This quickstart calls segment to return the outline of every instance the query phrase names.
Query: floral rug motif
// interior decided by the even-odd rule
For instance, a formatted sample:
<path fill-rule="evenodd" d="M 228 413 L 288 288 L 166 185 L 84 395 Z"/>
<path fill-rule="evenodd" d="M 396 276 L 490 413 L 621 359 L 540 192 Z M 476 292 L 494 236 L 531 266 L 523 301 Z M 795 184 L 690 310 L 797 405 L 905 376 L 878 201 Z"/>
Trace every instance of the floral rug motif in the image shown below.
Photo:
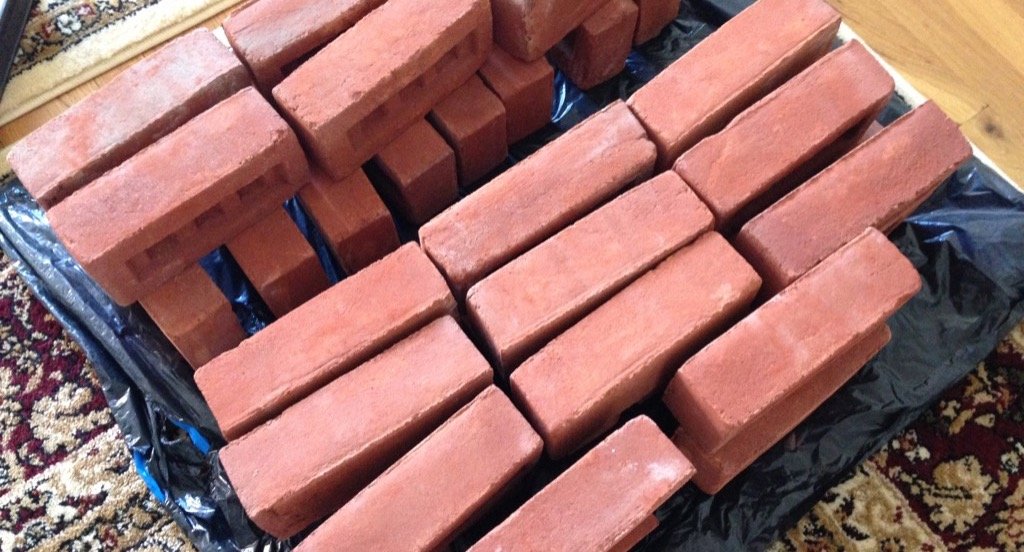
<path fill-rule="evenodd" d="M 128 451 L 93 372 L 80 347 L 66 335 L 61 326 L 30 293 L 10 262 L 0 254 L 0 551 L 47 550 L 187 550 L 192 548 L 172 520 L 163 512 L 133 468 Z"/>
<path fill-rule="evenodd" d="M 11 70 L 11 78 L 16 77 L 39 63 L 49 60 L 88 37 L 95 32 L 123 19 L 130 17 L 140 10 L 156 4 L 163 0 L 41 0 L 32 10 Z"/>

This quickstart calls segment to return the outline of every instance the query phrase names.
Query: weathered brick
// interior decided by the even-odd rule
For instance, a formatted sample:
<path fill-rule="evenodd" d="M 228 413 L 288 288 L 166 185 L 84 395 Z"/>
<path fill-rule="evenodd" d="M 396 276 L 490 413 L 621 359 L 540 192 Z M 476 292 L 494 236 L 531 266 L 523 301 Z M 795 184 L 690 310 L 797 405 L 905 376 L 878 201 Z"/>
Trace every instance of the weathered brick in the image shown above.
<path fill-rule="evenodd" d="M 237 346 L 246 336 L 228 300 L 202 268 L 195 264 L 139 301 L 142 306 L 164 334 L 193 368 L 198 368 L 221 353 Z"/>
<path fill-rule="evenodd" d="M 872 227 L 888 232 L 927 198 L 971 153 L 971 147 L 955 124 L 930 102 L 902 117 L 744 225 L 736 237 L 736 246 L 761 273 L 769 292 L 778 292 L 867 228 Z"/>
<path fill-rule="evenodd" d="M 342 179 L 358 169 L 477 71 L 488 54 L 492 43 L 492 23 L 488 0 L 391 0 L 369 14 L 299 67 L 272 91 L 277 103 L 296 128 L 310 152 L 332 177 Z M 415 32 L 410 32 L 409 21 L 416 21 Z"/>
<path fill-rule="evenodd" d="M 49 208 L 202 112 L 250 84 L 249 76 L 237 59 L 204 28 L 178 38 L 122 72 L 99 90 L 24 138 L 13 147 L 8 158 L 11 166 L 27 189 L 43 208 Z"/>
<path fill-rule="evenodd" d="M 678 17 L 680 9 L 681 0 L 633 0 L 637 5 L 639 12 L 633 42 L 638 45 L 646 42 L 658 36 L 664 28 Z"/>
<path fill-rule="evenodd" d="M 335 180 L 318 170 L 314 170 L 311 181 L 298 192 L 300 201 L 325 239 L 330 250 L 346 273 L 353 274 L 397 249 L 400 244 L 394 220 L 364 172 L 360 169 L 343 179 Z"/>
<path fill-rule="evenodd" d="M 494 169 L 504 161 L 508 152 L 506 113 L 502 102 L 490 91 L 479 77 L 475 75 L 434 107 L 428 116 L 430 120 L 454 151 L 458 168 L 459 180 L 463 187 L 468 187 Z"/>
<path fill-rule="evenodd" d="M 491 385 L 340 509 L 295 549 L 301 552 L 335 549 L 339 543 L 352 550 L 435 550 L 447 545 L 457 531 L 476 515 L 539 459 L 543 444 L 527 422 L 500 390 Z"/>
<path fill-rule="evenodd" d="M 554 70 L 544 57 L 532 62 L 524 62 L 515 58 L 500 48 L 494 47 L 478 74 L 504 104 L 507 116 L 507 139 L 510 144 L 517 142 L 550 123 L 554 89 Z"/>
<path fill-rule="evenodd" d="M 299 143 L 289 127 L 254 89 L 247 88 L 198 116 L 49 210 L 47 218 L 71 254 L 117 303 L 126 305 L 144 297 L 197 261 L 280 206 L 309 180 L 309 168 Z"/>
<path fill-rule="evenodd" d="M 424 250 L 440 268 L 458 295 L 462 296 L 470 287 L 488 274 L 586 214 L 598 205 L 634 183 L 650 176 L 655 159 L 654 146 L 647 139 L 643 129 L 622 102 L 616 102 L 575 127 L 483 186 L 423 226 L 419 233 Z"/>
<path fill-rule="evenodd" d="M 458 200 L 458 177 L 455 154 L 438 132 L 427 121 L 419 121 L 375 156 L 374 162 L 386 179 L 381 185 L 383 194 L 394 207 L 409 221 L 416 225 L 421 225 Z"/>
<path fill-rule="evenodd" d="M 586 90 L 605 82 L 622 71 L 631 48 L 638 15 L 638 7 L 630 0 L 609 0 L 599 10 L 589 17 L 567 37 L 552 49 L 549 56 L 553 63 L 564 72 L 569 79 L 580 88 Z"/>
<path fill-rule="evenodd" d="M 734 116 L 826 53 L 840 25 L 840 15 L 822 0 L 759 0 L 725 24 L 635 93 L 629 100 L 629 105 L 644 124 L 658 148 L 660 169 L 669 168 L 681 154 L 703 138 L 723 128 Z"/>
<path fill-rule="evenodd" d="M 234 439 L 272 418 L 289 406 L 440 316 L 455 312 L 455 302 L 441 277 L 416 244 L 409 244 L 337 284 L 245 341 L 238 347 L 216 358 L 196 372 L 196 383 L 206 399 L 224 435 L 229 439 Z"/>
<path fill-rule="evenodd" d="M 649 418 L 641 416 L 628 422 L 588 452 L 471 548 L 472 552 L 516 550 L 575 551 L 588 550 L 627 550 L 638 542 L 657 525 L 653 512 L 693 476 L 695 468 Z"/>
<path fill-rule="evenodd" d="M 511 376 L 511 389 L 517 401 L 544 439 L 548 454 L 556 459 L 566 456 L 613 426 L 624 411 L 652 393 L 665 382 L 683 359 L 741 315 L 756 295 L 761 281 L 753 270 L 717 233 L 709 233 L 674 254 L 630 285 L 525 361 Z"/>
<path fill-rule="evenodd" d="M 452 318 L 442 317 L 284 411 L 280 416 L 221 449 L 220 459 L 249 517 L 265 530 L 279 538 L 287 538 L 340 507 L 379 474 L 492 382 L 492 370 Z"/>
<path fill-rule="evenodd" d="M 711 228 L 714 220 L 709 210 L 674 172 L 666 172 L 620 196 L 512 261 L 471 288 L 467 295 L 467 310 L 486 341 L 491 354 L 501 367 L 509 370 L 654 265 Z"/>
<path fill-rule="evenodd" d="M 533 61 L 539 59 L 557 43 L 604 5 L 607 0 L 493 0 L 491 4 L 494 18 L 494 41 L 509 53 L 523 61 Z"/>

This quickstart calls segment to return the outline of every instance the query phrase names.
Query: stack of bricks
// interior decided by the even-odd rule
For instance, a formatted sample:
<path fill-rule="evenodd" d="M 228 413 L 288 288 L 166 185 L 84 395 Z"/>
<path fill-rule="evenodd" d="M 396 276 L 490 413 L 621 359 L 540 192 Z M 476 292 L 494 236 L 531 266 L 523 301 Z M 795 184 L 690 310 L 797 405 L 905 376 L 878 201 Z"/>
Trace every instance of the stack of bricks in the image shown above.
<path fill-rule="evenodd" d="M 542 462 L 567 468 L 477 541 L 473 549 L 627 550 L 658 526 L 655 510 L 689 480 L 715 494 L 802 421 L 886 345 L 891 336 L 886 322 L 922 285 L 914 268 L 883 235 L 914 210 L 971 152 L 955 125 L 930 103 L 883 128 L 873 122 L 894 91 L 892 78 L 856 41 L 829 52 L 840 17 L 820 0 L 758 0 L 625 101 L 614 102 L 501 174 L 488 178 L 514 144 L 548 122 L 554 78 L 546 54 L 580 86 L 593 86 L 619 72 L 631 47 L 654 37 L 678 12 L 679 0 L 454 0 L 357 0 L 348 2 L 256 0 L 229 17 L 224 28 L 240 62 L 204 31 L 175 41 L 16 147 L 10 160 L 74 257 L 119 304 L 138 301 L 196 369 L 195 378 L 227 442 L 219 457 L 249 517 L 274 537 L 289 538 L 320 522 L 298 549 L 432 550 L 448 546 Z M 247 340 L 228 300 L 196 262 L 223 244 L 278 319 Z M 315 252 L 281 205 L 294 195 L 347 277 L 330 287 Z M 667 433 L 633 408 L 659 396 L 679 423 Z M 418 229 L 419 243 L 401 245 L 389 207 Z"/>

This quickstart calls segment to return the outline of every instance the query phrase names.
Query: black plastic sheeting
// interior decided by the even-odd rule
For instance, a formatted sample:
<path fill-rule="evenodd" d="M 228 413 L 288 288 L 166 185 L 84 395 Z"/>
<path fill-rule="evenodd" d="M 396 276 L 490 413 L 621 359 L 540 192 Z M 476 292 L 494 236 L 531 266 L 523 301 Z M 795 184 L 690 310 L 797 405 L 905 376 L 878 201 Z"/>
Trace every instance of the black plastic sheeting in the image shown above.
<path fill-rule="evenodd" d="M 1024 197 L 982 163 L 972 160 L 958 171 L 924 206 L 890 236 L 921 272 L 925 288 L 890 321 L 894 338 L 880 355 L 786 439 L 771 450 L 719 494 L 711 498 L 689 484 L 657 513 L 662 525 L 638 546 L 640 550 L 763 549 L 801 516 L 831 486 L 913 420 L 948 388 L 971 371 L 1024 314 Z M 41 210 L 16 181 L 0 189 L 0 245 L 37 296 L 81 344 L 92 361 L 140 476 L 201 550 L 288 550 L 291 543 L 271 540 L 248 521 L 218 463 L 216 451 L 224 442 L 206 405 L 193 383 L 191 371 L 140 308 L 117 308 L 70 257 L 55 238 Z M 610 101 L 627 96 L 746 4 L 746 0 L 696 0 L 684 3 L 679 19 L 656 39 L 632 52 L 623 75 L 584 94 L 558 74 L 552 125 L 512 149 L 508 167 Z M 274 319 L 225 249 L 220 247 L 200 263 L 226 293 L 249 333 L 256 332 Z M 463 549 L 566 465 L 546 463 L 498 510 L 477 523 L 454 546 Z M 284 207 L 316 249 L 332 282 L 345 277 L 297 200 L 292 199 Z M 671 419 L 654 400 L 630 413 L 646 412 L 670 429 Z M 886 123 L 908 109 L 896 98 L 881 119 Z"/>

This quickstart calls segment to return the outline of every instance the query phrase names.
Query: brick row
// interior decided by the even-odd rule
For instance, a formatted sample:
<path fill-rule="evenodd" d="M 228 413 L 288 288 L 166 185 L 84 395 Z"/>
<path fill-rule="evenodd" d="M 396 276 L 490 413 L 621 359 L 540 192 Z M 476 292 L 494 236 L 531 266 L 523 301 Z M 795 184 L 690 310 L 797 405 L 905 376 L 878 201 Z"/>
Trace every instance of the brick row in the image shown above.
<path fill-rule="evenodd" d="M 648 396 L 667 380 L 683 359 L 741 315 L 757 294 L 761 281 L 752 268 L 717 233 L 709 233 L 677 252 L 634 282 L 526 360 L 511 376 L 512 394 L 544 439 L 546 450 L 554 458 L 564 457 L 613 426 L 625 410 Z"/>
<path fill-rule="evenodd" d="M 739 436 L 766 417 L 798 406 L 790 398 L 831 367 L 874 332 L 921 288 L 920 276 L 907 259 L 878 230 L 868 230 L 741 321 L 684 363 L 672 379 L 664 395 L 665 402 L 694 446 L 704 453 L 713 454 L 734 441 L 739 449 L 749 445 Z M 770 444 L 780 439 L 795 424 L 785 424 L 764 428 L 759 434 Z M 830 383 L 836 387 L 846 380 L 833 373 Z M 821 403 L 828 395 L 815 396 L 814 407 Z M 753 458 L 744 458 L 740 463 L 749 463 Z"/>
<path fill-rule="evenodd" d="M 333 178 L 341 179 L 355 171 L 475 73 L 488 54 L 492 43 L 492 22 L 487 0 L 453 0 L 441 3 L 430 0 L 390 0 L 369 14 L 299 67 L 273 89 L 273 97 L 302 138 L 310 153 Z M 408 32 L 411 19 L 417 22 L 415 32 Z"/>
<path fill-rule="evenodd" d="M 342 543 L 346 549 L 356 550 L 435 550 L 446 546 L 456 533 L 529 469 L 540 457 L 543 445 L 536 433 L 503 393 L 493 386 L 485 390 L 333 515 L 297 547 L 296 551 L 332 550 Z"/>
<path fill-rule="evenodd" d="M 492 370 L 451 318 L 445 317 L 435 321 L 284 411 L 282 415 L 224 447 L 219 457 L 248 515 L 262 528 L 280 539 L 290 537 L 311 523 L 334 512 L 408 450 L 491 383 Z"/>
<path fill-rule="evenodd" d="M 95 93 L 70 108 L 18 142 L 11 150 L 8 161 L 26 188 L 44 209 L 48 209 L 194 117 L 249 85 L 250 79 L 242 64 L 208 30 L 200 29 L 178 38 L 125 70 Z"/>
<path fill-rule="evenodd" d="M 724 130 L 703 140 L 680 157 L 673 167 L 713 211 L 720 229 L 738 226 L 752 205 L 764 204 L 785 194 L 794 182 L 787 178 L 839 140 L 849 141 L 850 146 L 858 140 L 888 101 L 894 88 L 894 80 L 859 42 L 853 41 L 830 53 L 735 118 Z"/>
<path fill-rule="evenodd" d="M 258 0 L 247 3 L 231 14 L 222 24 L 225 34 L 234 51 L 250 70 L 261 89 L 268 91 L 286 77 L 295 66 L 352 26 L 372 10 L 383 4 L 384 0 Z"/>
<path fill-rule="evenodd" d="M 470 287 L 488 274 L 578 219 L 598 205 L 634 183 L 650 176 L 655 158 L 654 146 L 647 140 L 645 132 L 623 103 L 617 102 L 594 115 L 483 186 L 423 226 L 419 233 L 424 250 L 439 267 L 458 296 L 464 296 Z"/>
<path fill-rule="evenodd" d="M 821 0 L 760 0 L 730 20 L 640 89 L 629 99 L 629 105 L 644 124 L 658 148 L 660 169 L 667 169 L 684 152 L 703 138 L 720 130 L 736 115 L 826 53 L 839 27 L 840 15 Z"/>
<path fill-rule="evenodd" d="M 511 550 L 580 551 L 628 550 L 658 525 L 653 512 L 693 476 L 694 467 L 648 417 L 639 417 L 628 422 L 593 448 L 472 547 L 471 552 Z"/>
<path fill-rule="evenodd" d="M 46 217 L 71 254 L 117 303 L 126 305 L 144 297 L 222 244 L 278 208 L 310 179 L 307 162 L 294 133 L 257 91 L 249 87 L 199 115 L 49 210 Z"/>
<path fill-rule="evenodd" d="M 206 399 L 224 435 L 233 440 L 281 413 L 284 409 L 408 335 L 434 318 L 454 312 L 455 305 L 451 294 L 437 270 L 415 244 L 408 244 L 331 288 L 272 324 L 234 349 L 216 358 L 196 372 L 196 383 Z"/>
<path fill-rule="evenodd" d="M 902 117 L 744 225 L 736 237 L 736 246 L 760 272 L 769 292 L 778 292 L 870 226 L 887 232 L 912 212 L 971 154 L 970 146 L 956 125 L 936 106 L 929 102 Z"/>
<path fill-rule="evenodd" d="M 498 365 L 508 371 L 547 342 L 651 267 L 710 228 L 713 222 L 711 212 L 673 172 L 667 172 L 625 193 L 512 261 L 471 288 L 467 295 L 466 308 Z"/>

